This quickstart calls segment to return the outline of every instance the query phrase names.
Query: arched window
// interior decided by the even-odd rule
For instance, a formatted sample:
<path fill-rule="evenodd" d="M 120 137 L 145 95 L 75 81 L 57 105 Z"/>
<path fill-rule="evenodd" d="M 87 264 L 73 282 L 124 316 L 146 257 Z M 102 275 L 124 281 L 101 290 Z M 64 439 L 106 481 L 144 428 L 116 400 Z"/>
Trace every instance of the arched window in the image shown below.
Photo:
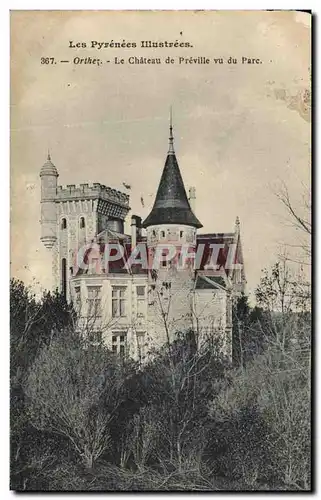
<path fill-rule="evenodd" d="M 153 237 L 156 237 L 156 232 L 154 229 L 152 232 Z"/>
<path fill-rule="evenodd" d="M 184 234 L 184 233 L 181 229 L 180 234 L 180 238 L 182 238 Z"/>
<path fill-rule="evenodd" d="M 64 297 L 66 298 L 67 290 L 67 262 L 65 258 L 62 259 L 61 274 L 61 291 Z"/>
<path fill-rule="evenodd" d="M 80 219 L 80 227 L 81 229 L 85 228 L 85 219 L 86 218 L 82 217 Z"/>
<path fill-rule="evenodd" d="M 165 232 L 163 229 L 161 232 L 161 237 L 164 238 L 165 238 Z"/>
<path fill-rule="evenodd" d="M 67 222 L 66 218 L 63 218 L 61 221 L 61 229 L 63 230 L 67 228 Z"/>

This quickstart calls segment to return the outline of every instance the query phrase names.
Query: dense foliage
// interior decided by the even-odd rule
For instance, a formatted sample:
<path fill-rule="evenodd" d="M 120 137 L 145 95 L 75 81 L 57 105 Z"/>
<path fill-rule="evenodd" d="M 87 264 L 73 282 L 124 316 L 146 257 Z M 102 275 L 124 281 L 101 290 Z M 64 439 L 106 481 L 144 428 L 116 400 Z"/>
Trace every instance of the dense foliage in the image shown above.
<path fill-rule="evenodd" d="M 214 342 L 198 352 L 193 332 L 182 334 L 171 346 L 166 346 L 146 364 L 142 366 L 111 353 L 96 339 L 94 343 L 75 334 L 73 312 L 60 295 L 47 294 L 38 301 L 21 282 L 11 282 L 11 488 L 17 490 L 88 490 L 198 490 L 207 491 L 230 490 L 308 490 L 310 486 L 310 314 L 305 310 L 272 312 L 270 300 L 259 302 L 260 308 L 251 308 L 245 296 L 235 304 L 233 316 L 233 363 L 222 357 Z M 268 293 L 270 285 L 262 280 L 260 294 Z"/>

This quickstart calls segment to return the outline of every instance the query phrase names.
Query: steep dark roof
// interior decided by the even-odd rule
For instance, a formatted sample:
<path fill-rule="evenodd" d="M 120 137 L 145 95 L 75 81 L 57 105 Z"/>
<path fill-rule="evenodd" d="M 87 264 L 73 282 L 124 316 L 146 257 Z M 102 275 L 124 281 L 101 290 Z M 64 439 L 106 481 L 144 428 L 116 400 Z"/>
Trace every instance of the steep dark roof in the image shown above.
<path fill-rule="evenodd" d="M 187 197 L 183 181 L 175 154 L 174 150 L 170 147 L 165 164 L 152 211 L 150 213 L 143 223 L 143 227 L 147 227 L 153 225 L 170 223 L 171 224 L 180 224 L 193 226 L 200 229 L 202 225 L 192 211 Z"/>

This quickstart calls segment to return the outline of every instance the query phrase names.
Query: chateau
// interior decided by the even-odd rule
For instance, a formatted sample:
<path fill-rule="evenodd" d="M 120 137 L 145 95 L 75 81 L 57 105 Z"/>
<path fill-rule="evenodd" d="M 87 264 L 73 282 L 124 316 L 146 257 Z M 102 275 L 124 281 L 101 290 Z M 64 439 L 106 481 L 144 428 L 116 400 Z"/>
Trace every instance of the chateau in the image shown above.
<path fill-rule="evenodd" d="M 169 148 L 153 207 L 145 221 L 137 215 L 130 215 L 129 195 L 98 183 L 62 186 L 58 185 L 58 172 L 49 155 L 41 170 L 41 240 L 50 253 L 52 264 L 53 289 L 59 289 L 69 301 L 73 302 L 78 313 L 80 330 L 89 335 L 101 335 L 112 351 L 142 361 L 146 360 L 149 352 L 174 339 L 177 333 L 193 329 L 200 347 L 209 337 L 218 339 L 225 352 L 230 356 L 232 352 L 232 300 L 244 291 L 245 279 L 239 221 L 237 217 L 233 232 L 201 234 L 202 225 L 195 214 L 195 188 L 190 188 L 187 196 L 175 152 L 172 128 L 170 123 Z M 124 224 L 126 217 L 131 217 L 131 234 L 124 234 Z M 161 255 L 159 266 L 154 265 L 156 255 Z M 145 251 L 147 266 L 139 259 Z M 183 253 L 187 259 L 180 266 Z"/>

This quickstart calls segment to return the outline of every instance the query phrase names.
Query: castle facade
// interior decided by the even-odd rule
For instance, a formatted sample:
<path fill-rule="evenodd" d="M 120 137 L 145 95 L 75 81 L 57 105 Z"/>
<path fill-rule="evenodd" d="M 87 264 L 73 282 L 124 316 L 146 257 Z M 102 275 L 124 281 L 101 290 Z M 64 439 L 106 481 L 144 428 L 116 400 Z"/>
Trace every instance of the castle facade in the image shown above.
<path fill-rule="evenodd" d="M 199 233 L 202 225 L 195 214 L 195 189 L 191 187 L 187 196 L 174 148 L 172 125 L 170 125 L 169 146 L 165 164 L 152 210 L 144 221 L 137 215 L 131 215 L 131 234 L 125 234 L 124 227 L 125 218 L 130 216 L 129 195 L 98 183 L 58 186 L 58 172 L 49 155 L 40 172 L 41 184 L 41 240 L 50 253 L 52 265 L 52 288 L 61 291 L 69 301 L 73 302 L 78 314 L 79 329 L 84 335 L 101 336 L 112 351 L 122 356 L 129 356 L 143 362 L 153 350 L 173 341 L 178 333 L 193 329 L 199 347 L 210 338 L 216 338 L 218 343 L 228 356 L 232 356 L 232 304 L 234 299 L 244 291 L 245 279 L 239 221 L 236 217 L 234 231 L 225 233 Z"/>

